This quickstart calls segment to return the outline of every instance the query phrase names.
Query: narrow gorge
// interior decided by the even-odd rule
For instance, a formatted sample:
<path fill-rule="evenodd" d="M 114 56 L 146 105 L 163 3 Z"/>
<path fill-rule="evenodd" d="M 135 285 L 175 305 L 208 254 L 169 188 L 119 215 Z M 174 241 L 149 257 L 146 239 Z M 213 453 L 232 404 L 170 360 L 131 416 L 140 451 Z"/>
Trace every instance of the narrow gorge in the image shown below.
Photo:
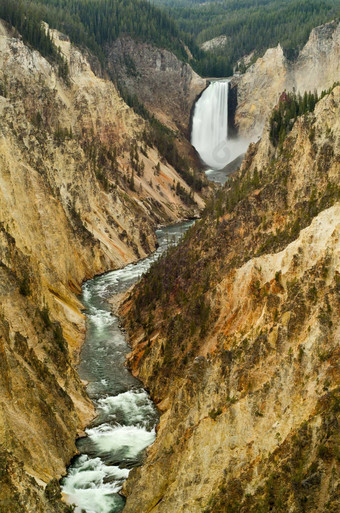
<path fill-rule="evenodd" d="M 103 275 L 85 283 L 81 300 L 86 309 L 87 321 L 86 341 L 82 349 L 78 371 L 81 379 L 88 383 L 87 390 L 89 397 L 94 401 L 97 417 L 86 429 L 86 437 L 79 439 L 77 445 L 80 455 L 75 458 L 62 482 L 62 490 L 68 503 L 76 505 L 75 512 L 113 513 L 123 511 L 124 501 L 119 493 L 132 468 L 141 465 L 145 448 L 154 442 L 156 435 L 155 428 L 159 420 L 157 410 L 138 380 L 131 375 L 124 365 L 128 349 L 124 334 L 120 329 L 119 318 L 112 314 L 110 301 L 116 302 L 115 296 L 120 296 L 140 279 L 155 261 L 178 242 L 192 222 L 181 224 L 157 231 L 159 248 L 152 256 L 118 270 Z M 192 127 L 192 143 L 205 163 L 216 167 L 221 175 L 214 175 L 214 180 L 223 184 L 228 176 L 222 171 L 230 161 L 234 160 L 231 155 L 235 148 L 235 143 L 232 149 L 228 137 L 228 99 L 229 81 L 212 83 L 205 91 L 195 105 Z"/>
<path fill-rule="evenodd" d="M 86 430 L 86 438 L 78 439 L 78 449 L 81 455 L 76 457 L 68 470 L 68 475 L 63 480 L 62 489 L 68 503 L 78 505 L 74 513 L 85 511 L 100 513 L 117 513 L 123 510 L 124 504 L 123 498 L 118 494 L 132 467 L 142 464 L 143 451 L 156 439 L 155 427 L 158 422 L 158 413 L 140 382 L 132 376 L 125 366 L 126 356 L 129 350 L 124 333 L 121 329 L 118 317 L 112 314 L 112 300 L 127 291 L 169 247 L 177 243 L 192 223 L 191 221 L 158 230 L 157 235 L 159 245 L 157 251 L 147 258 L 123 268 L 103 275 L 85 283 L 81 299 L 87 311 L 87 331 L 85 344 L 82 349 L 79 370 L 80 378 L 88 382 L 87 391 L 96 406 L 97 417 Z"/>
<path fill-rule="evenodd" d="M 219 71 L 216 78 L 202 78 L 199 74 L 214 47 L 198 48 L 188 27 L 190 17 L 178 27 L 167 10 L 179 13 L 180 6 L 158 8 L 143 0 L 68 0 L 0 1 L 0 48 L 0 513 L 296 513 L 337 513 L 340 509 L 340 370 L 339 366 L 340 258 L 340 24 L 335 20 L 315 28 L 292 55 L 279 44 L 276 48 L 260 47 L 233 76 L 222 78 L 223 45 L 232 44 L 228 35 L 217 38 L 223 44 L 212 59 Z M 250 23 L 258 4 L 248 3 Z M 198 9 L 220 9 L 208 2 Z"/>
<path fill-rule="evenodd" d="M 86 340 L 80 356 L 80 363 L 78 369 L 81 379 L 89 383 L 86 390 L 96 406 L 97 418 L 85 429 L 86 437 L 78 440 L 77 446 L 80 453 L 74 460 L 62 482 L 62 490 L 68 503 L 76 505 L 75 513 L 85 511 L 97 513 L 111 513 L 123 511 L 124 501 L 119 493 L 131 469 L 142 464 L 145 448 L 154 442 L 156 435 L 155 428 L 159 420 L 157 410 L 138 380 L 131 375 L 124 365 L 128 349 L 124 334 L 121 330 L 118 317 L 112 315 L 110 301 L 116 301 L 115 297 L 121 295 L 141 278 L 155 261 L 178 242 L 192 222 L 181 224 L 157 231 L 159 247 L 150 257 L 121 269 L 103 275 L 85 283 L 81 300 L 87 311 L 87 325 Z M 233 160 L 231 151 L 235 151 L 235 144 L 232 149 L 228 140 L 228 99 L 229 81 L 212 83 L 205 91 L 195 105 L 192 130 L 192 143 L 205 163 L 215 167 L 220 171 L 220 175 L 213 175 L 214 180 L 223 184 L 228 176 L 222 170 Z"/>

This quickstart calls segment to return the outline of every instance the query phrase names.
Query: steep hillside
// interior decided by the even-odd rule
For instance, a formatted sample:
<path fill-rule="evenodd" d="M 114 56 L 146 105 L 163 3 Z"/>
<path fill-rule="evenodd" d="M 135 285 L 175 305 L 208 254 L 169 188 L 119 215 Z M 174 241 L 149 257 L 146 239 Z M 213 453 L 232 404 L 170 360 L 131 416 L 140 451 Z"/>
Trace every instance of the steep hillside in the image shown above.
<path fill-rule="evenodd" d="M 240 135 L 249 135 L 256 136 L 260 134 L 271 110 L 277 103 L 279 96 L 283 90 L 301 92 L 318 90 L 318 93 L 331 87 L 333 83 L 340 80 L 340 49 L 340 24 L 333 22 L 314 29 L 311 33 L 308 41 L 295 60 L 291 61 L 287 59 L 281 46 L 267 50 L 264 56 L 251 66 L 245 74 L 238 78 L 234 78 L 231 86 L 237 88 L 238 103 L 236 111 L 235 120 Z"/>
<path fill-rule="evenodd" d="M 67 37 L 57 32 L 51 32 L 54 41 L 61 49 L 70 72 L 62 79 L 58 74 L 58 67 L 51 64 L 4 24 L 0 23 L 0 343 L 0 444 L 0 512 L 66 511 L 67 507 L 60 504 L 58 490 L 53 480 L 44 492 L 44 485 L 65 472 L 65 466 L 75 452 L 75 438 L 93 415 L 93 408 L 74 369 L 85 330 L 85 320 L 77 297 L 84 279 L 143 257 L 156 247 L 154 229 L 157 224 L 173 222 L 198 213 L 204 202 L 159 154 L 156 147 L 148 146 L 148 125 L 124 103 L 112 82 L 101 78 L 92 69 L 101 69 L 95 58 L 71 45 Z"/>
<path fill-rule="evenodd" d="M 192 37 L 192 51 L 196 59 L 192 63 L 196 71 L 203 76 L 214 77 L 224 77 L 232 75 L 232 71 L 237 62 L 250 54 L 255 53 L 257 57 L 271 47 L 281 44 L 286 54 L 292 57 L 304 46 L 312 29 L 317 26 L 337 18 L 340 13 L 340 0 L 271 0 L 234 0 L 218 1 L 210 0 L 206 1 L 186 0 L 155 0 L 156 5 L 167 5 L 167 10 L 176 21 L 180 29 Z M 195 51 L 195 43 L 201 47 L 201 52 Z"/>
<path fill-rule="evenodd" d="M 0 5 L 0 16 L 13 25 L 23 34 L 24 40 L 31 44 L 45 55 L 60 61 L 60 56 L 54 51 L 46 37 L 40 33 L 40 21 L 47 22 L 51 27 L 67 33 L 73 43 L 89 49 L 95 55 L 103 70 L 107 72 L 122 92 L 127 102 L 145 118 L 150 116 L 145 107 L 162 122 L 182 135 L 180 147 L 184 144 L 186 153 L 190 152 L 190 146 L 183 135 L 190 139 L 189 128 L 190 112 L 196 98 L 206 86 L 206 82 L 196 74 L 187 62 L 193 57 L 185 42 L 186 36 L 180 32 L 174 20 L 166 13 L 144 0 L 79 0 L 75 2 L 71 0 L 40 0 L 34 3 L 29 0 L 23 0 L 18 4 L 4 0 Z M 59 67 L 65 72 L 62 62 Z"/>
<path fill-rule="evenodd" d="M 165 49 L 160 49 L 155 46 L 137 41 L 125 37 L 118 39 L 108 47 L 109 66 L 113 74 L 117 76 L 119 83 L 128 90 L 131 95 L 136 95 L 155 116 L 167 125 L 175 129 L 179 129 L 190 139 L 189 127 L 190 123 L 190 114 L 196 99 L 206 87 L 206 81 L 200 77 L 194 72 L 189 64 L 181 61 L 172 53 Z"/>
<path fill-rule="evenodd" d="M 317 104 L 314 114 L 299 117 L 280 150 L 275 150 L 270 142 L 268 128 L 260 142 L 250 147 L 241 169 L 210 206 L 180 246 L 171 250 L 146 276 L 121 308 L 131 337 L 132 349 L 128 365 L 145 382 L 162 413 L 156 442 L 149 450 L 145 465 L 131 473 L 125 487 L 127 496 L 126 513 L 198 513 L 337 512 L 340 506 L 339 425 L 339 385 L 340 217 L 339 160 L 340 138 L 340 86 Z"/>

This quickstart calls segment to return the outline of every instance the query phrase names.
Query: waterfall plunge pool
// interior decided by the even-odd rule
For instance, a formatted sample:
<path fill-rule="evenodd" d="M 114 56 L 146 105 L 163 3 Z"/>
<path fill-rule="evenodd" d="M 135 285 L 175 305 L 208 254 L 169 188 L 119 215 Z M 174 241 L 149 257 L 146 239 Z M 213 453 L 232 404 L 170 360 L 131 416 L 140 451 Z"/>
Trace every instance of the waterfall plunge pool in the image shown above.
<path fill-rule="evenodd" d="M 224 184 L 228 176 L 240 166 L 245 152 L 249 144 L 250 140 L 239 138 L 228 138 L 228 119 L 229 79 L 212 81 L 196 102 L 192 122 L 191 142 L 197 151 L 203 163 L 207 166 L 206 175 L 212 181 L 219 183 Z"/>
<path fill-rule="evenodd" d="M 116 294 L 124 292 L 140 278 L 167 248 L 169 244 L 176 244 L 194 221 L 190 221 L 157 230 L 159 247 L 150 257 L 115 271 L 109 272 L 86 282 L 83 287 L 81 299 L 86 309 L 87 321 L 86 339 L 81 352 L 81 359 L 78 371 L 81 379 L 88 381 L 87 392 L 97 408 L 97 417 L 86 430 L 87 436 L 78 440 L 77 445 L 80 455 L 74 458 L 62 483 L 62 490 L 69 504 L 76 504 L 75 513 L 118 513 L 122 511 L 125 501 L 119 493 L 130 469 L 141 464 L 144 451 L 155 439 L 155 427 L 158 422 L 158 413 L 153 403 L 139 381 L 133 377 L 125 366 L 126 355 L 130 350 L 117 316 L 112 315 L 109 300 Z"/>

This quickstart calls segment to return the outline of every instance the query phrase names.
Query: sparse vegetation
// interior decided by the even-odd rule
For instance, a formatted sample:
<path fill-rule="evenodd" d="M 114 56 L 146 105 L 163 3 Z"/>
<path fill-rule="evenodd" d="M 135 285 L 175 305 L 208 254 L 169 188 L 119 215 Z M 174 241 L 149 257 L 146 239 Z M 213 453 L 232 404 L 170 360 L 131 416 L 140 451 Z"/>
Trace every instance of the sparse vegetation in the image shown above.
<path fill-rule="evenodd" d="M 24 296 L 28 296 L 31 294 L 30 281 L 29 275 L 28 271 L 25 270 L 23 273 L 22 279 L 20 280 L 19 287 L 19 292 Z"/>
<path fill-rule="evenodd" d="M 142 144 L 146 147 L 156 147 L 160 154 L 169 164 L 173 166 L 186 183 L 196 192 L 200 192 L 207 182 L 200 177 L 190 171 L 189 161 L 180 154 L 176 146 L 176 134 L 153 116 L 149 112 L 142 103 L 138 100 L 137 96 L 132 95 L 125 89 L 120 86 L 120 92 L 123 98 L 129 106 L 133 108 L 135 112 L 145 119 L 148 123 L 147 127 L 144 132 Z M 156 175 L 161 170 L 156 166 Z"/>
<path fill-rule="evenodd" d="M 50 328 L 52 325 L 52 323 L 50 319 L 50 315 L 48 306 L 45 305 L 39 312 L 42 319 L 46 328 Z"/>
<path fill-rule="evenodd" d="M 253 304 L 254 316 L 257 308 L 263 312 L 268 326 L 242 334 L 238 333 L 240 318 L 237 314 L 231 319 L 223 308 L 224 297 L 220 289 L 233 291 L 233 277 L 246 261 L 263 254 L 278 252 L 298 237 L 301 230 L 310 224 L 317 214 L 337 201 L 339 192 L 337 185 L 327 170 L 332 168 L 335 157 L 331 154 L 331 161 L 321 176 L 319 170 L 320 146 L 316 140 L 311 167 L 305 185 L 303 176 L 294 174 L 294 160 L 299 149 L 295 147 L 293 138 L 288 138 L 266 167 L 254 167 L 252 159 L 257 150 L 256 146 L 251 147 L 242 168 L 208 203 L 202 218 L 188 232 L 179 247 L 170 247 L 135 288 L 127 327 L 138 333 L 140 328 L 152 341 L 151 334 L 156 334 L 162 342 L 160 349 L 154 341 L 146 348 L 138 347 L 139 369 L 148 369 L 148 385 L 159 398 L 169 387 L 170 380 L 186 380 L 190 383 L 204 382 L 210 372 L 199 367 L 196 356 L 205 353 L 214 340 L 208 368 L 218 365 L 223 392 L 219 398 L 227 413 L 233 415 L 233 404 L 243 400 L 245 396 L 256 397 L 252 411 L 254 422 L 262 423 L 267 416 L 264 395 L 270 394 L 276 378 L 265 384 L 260 394 L 249 370 L 257 368 L 270 355 L 279 354 L 285 346 L 285 361 L 293 370 L 297 368 L 303 370 L 311 358 L 309 345 L 298 341 L 301 331 L 309 334 L 311 311 L 314 318 L 318 316 L 324 339 L 314 353 L 315 365 L 326 365 L 335 358 L 326 341 L 332 336 L 334 317 L 334 296 L 332 291 L 329 301 L 322 301 L 331 266 L 327 259 L 300 278 L 292 272 L 289 281 L 280 270 L 266 283 L 261 282 L 261 264 L 256 267 L 248 292 L 245 312 Z M 286 495 L 270 481 L 268 485 L 268 497 L 263 507 L 266 513 L 275 494 L 275 508 L 286 504 Z M 306 118 L 301 129 L 301 137 L 308 139 L 313 120 L 311 116 Z M 299 247 L 292 258 L 292 269 L 298 270 L 304 251 Z M 298 484 L 306 478 L 305 465 L 301 471 L 297 469 L 292 479 Z M 275 441 L 279 445 L 284 444 L 284 432 L 278 428 Z M 208 416 L 217 421 L 220 413 L 215 409 L 208 409 Z M 213 500 L 207 510 L 215 513 L 230 510 L 218 509 Z M 230 506 L 243 504 L 244 497 L 242 493 Z M 249 511 L 255 512 L 254 503 L 249 502 Z M 232 387 L 228 387 L 229 379 L 233 379 Z M 152 325 L 147 321 L 152 313 Z M 226 487 L 230 494 L 229 483 Z"/>
<path fill-rule="evenodd" d="M 32 2 L 21 0 L 14 2 L 10 0 L 2 0 L 0 4 L 0 17 L 6 21 L 16 29 L 22 36 L 25 42 L 37 49 L 41 54 L 57 66 L 59 75 L 68 83 L 69 79 L 69 73 L 68 64 L 61 53 L 60 49 L 56 47 L 51 38 L 49 32 L 46 31 L 42 24 L 44 20 L 39 11 L 39 7 Z"/>
<path fill-rule="evenodd" d="M 297 118 L 308 113 L 313 113 L 317 103 L 334 89 L 340 83 L 336 82 L 331 88 L 322 92 L 320 97 L 317 92 L 305 92 L 303 96 L 295 93 L 282 93 L 278 106 L 273 111 L 270 121 L 270 138 L 273 145 L 282 148 L 285 139 L 287 135 L 292 129 Z M 310 130 L 309 137 L 310 141 L 313 142 L 315 137 L 315 130 L 313 125 Z"/>
<path fill-rule="evenodd" d="M 220 416 L 222 413 L 222 409 L 220 408 L 212 410 L 209 413 L 209 417 L 213 420 L 215 421 L 219 415 Z"/>

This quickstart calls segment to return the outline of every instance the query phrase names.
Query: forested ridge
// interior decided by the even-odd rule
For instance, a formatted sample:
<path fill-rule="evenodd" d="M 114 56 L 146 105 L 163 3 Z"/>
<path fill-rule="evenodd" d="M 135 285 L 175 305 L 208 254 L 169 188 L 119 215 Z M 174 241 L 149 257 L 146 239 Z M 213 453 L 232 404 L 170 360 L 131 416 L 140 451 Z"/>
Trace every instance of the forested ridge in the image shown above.
<path fill-rule="evenodd" d="M 338 17 L 340 13 L 340 0 L 229 0 L 204 2 L 193 0 L 154 0 L 155 4 L 163 6 L 176 20 L 180 29 L 193 39 L 193 52 L 196 46 L 221 35 L 227 35 L 227 42 L 223 47 L 196 54 L 196 70 L 203 76 L 226 76 L 232 74 L 233 68 L 239 59 L 254 51 L 259 55 L 268 48 L 277 46 L 280 42 L 288 58 L 293 58 L 306 42 L 313 28 Z"/>
<path fill-rule="evenodd" d="M 186 60 L 187 56 L 184 46 L 180 38 L 181 34 L 175 22 L 165 11 L 153 6 L 146 0 L 39 0 L 35 2 L 28 0 L 20 0 L 16 3 L 12 0 L 0 0 L 0 16 L 21 31 L 24 24 L 19 20 L 29 20 L 32 30 L 36 34 L 40 32 L 39 24 L 43 21 L 68 35 L 74 43 L 86 46 L 104 63 L 105 57 L 105 45 L 124 35 L 129 35 L 135 38 L 169 50 L 176 54 L 181 60 Z M 36 37 L 30 37 L 27 41 L 40 50 L 40 46 L 36 44 Z"/>
<path fill-rule="evenodd" d="M 24 41 L 40 51 L 40 53 L 50 61 L 55 63 L 58 67 L 59 75 L 68 81 L 68 66 L 60 51 L 54 44 L 49 34 L 42 25 L 43 18 L 39 14 L 39 10 L 34 4 L 27 2 L 15 2 L 12 0 L 0 0 L 0 18 L 4 19 L 20 33 Z"/>
<path fill-rule="evenodd" d="M 303 96 L 294 92 L 282 94 L 279 103 L 273 111 L 270 120 L 270 139 L 274 146 L 278 146 L 281 148 L 286 137 L 292 129 L 297 118 L 305 114 L 314 112 L 315 107 L 318 102 L 332 91 L 335 87 L 339 85 L 339 82 L 335 82 L 332 87 L 327 90 L 322 91 L 319 97 L 317 92 L 306 91 Z M 311 142 L 315 136 L 315 131 L 313 128 L 309 134 Z"/>
<path fill-rule="evenodd" d="M 136 0 L 39 0 L 35 2 L 31 0 L 0 0 L 0 16 L 17 28 L 25 40 L 41 51 L 45 55 L 59 61 L 61 74 L 68 74 L 49 37 L 41 28 L 41 21 L 46 21 L 52 28 L 56 28 L 68 35 L 74 43 L 86 46 L 105 64 L 105 47 L 120 36 L 129 35 L 134 38 L 171 51 L 184 62 L 188 60 L 185 44 L 189 47 L 193 57 L 190 63 L 197 72 L 203 76 L 230 76 L 236 63 L 245 56 L 255 51 L 255 58 L 267 49 L 280 43 L 289 58 L 293 58 L 306 42 L 311 31 L 314 27 L 338 17 L 340 13 L 340 0 L 229 0 L 205 2 L 193 0 Z M 226 44 L 207 52 L 199 49 L 201 43 L 221 35 L 227 36 Z"/>

